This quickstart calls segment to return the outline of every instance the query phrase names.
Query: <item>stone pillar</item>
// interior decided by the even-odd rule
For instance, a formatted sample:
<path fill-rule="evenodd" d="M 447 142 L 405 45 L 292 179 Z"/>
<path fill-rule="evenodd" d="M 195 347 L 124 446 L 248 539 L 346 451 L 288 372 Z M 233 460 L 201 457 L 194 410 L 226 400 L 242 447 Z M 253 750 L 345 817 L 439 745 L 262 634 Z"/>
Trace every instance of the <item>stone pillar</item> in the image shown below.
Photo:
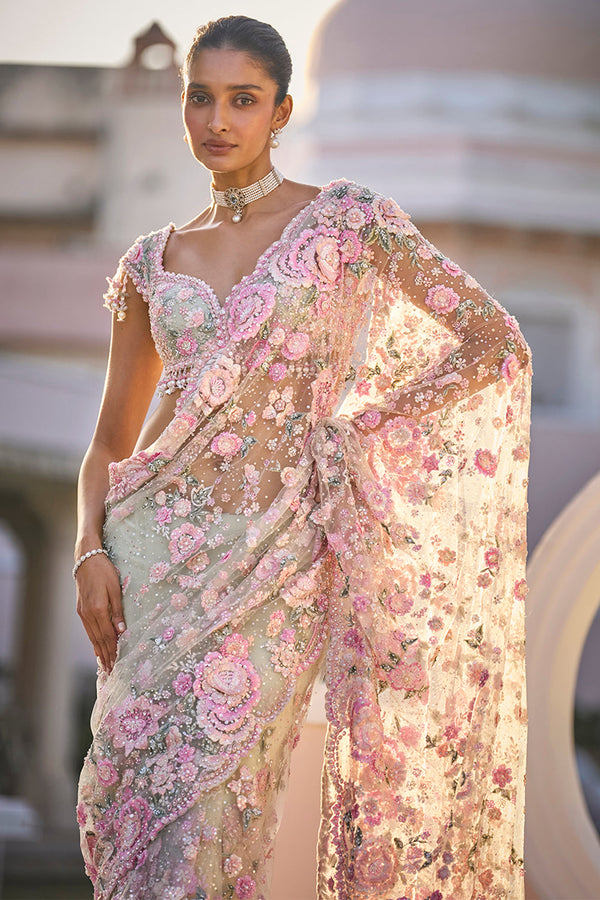
<path fill-rule="evenodd" d="M 75 784 L 70 757 L 72 745 L 71 646 L 75 617 L 75 594 L 71 575 L 75 529 L 74 489 L 71 485 L 45 483 L 40 485 L 28 485 L 29 500 L 39 523 L 39 528 L 25 539 L 26 579 L 23 614 L 21 620 L 20 651 L 16 675 L 16 694 L 25 714 L 28 750 L 27 769 L 21 791 L 40 814 L 45 827 L 54 831 L 75 831 Z"/>

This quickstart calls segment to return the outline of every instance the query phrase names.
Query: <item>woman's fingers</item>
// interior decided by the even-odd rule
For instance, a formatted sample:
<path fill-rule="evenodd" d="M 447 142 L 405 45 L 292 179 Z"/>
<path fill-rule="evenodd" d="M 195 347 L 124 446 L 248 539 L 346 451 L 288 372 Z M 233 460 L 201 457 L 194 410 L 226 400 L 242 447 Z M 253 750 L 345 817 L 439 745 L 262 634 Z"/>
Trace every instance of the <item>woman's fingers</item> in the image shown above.
<path fill-rule="evenodd" d="M 122 594 L 119 582 L 115 571 L 115 577 L 108 588 L 109 599 L 112 622 L 114 628 L 117 633 L 117 637 L 126 630 L 126 625 L 123 612 L 122 603 Z"/>
<path fill-rule="evenodd" d="M 111 669 L 116 659 L 118 639 L 126 628 L 122 606 L 122 594 L 119 580 L 113 568 L 114 577 L 107 586 L 109 602 L 109 612 L 111 620 Z"/>
<path fill-rule="evenodd" d="M 101 611 L 94 611 L 90 617 L 90 625 L 94 635 L 94 647 L 97 656 L 101 659 L 102 665 L 106 671 L 110 671 L 111 665 L 111 648 L 109 635 L 112 636 L 113 632 L 109 618 L 105 608 L 105 613 L 103 617 Z"/>
<path fill-rule="evenodd" d="M 105 662 L 103 658 L 103 651 L 99 640 L 94 631 L 82 618 L 82 622 L 88 637 L 92 645 L 98 664 L 105 668 Z"/>
<path fill-rule="evenodd" d="M 112 669 L 117 655 L 117 636 L 125 626 L 122 609 L 121 592 L 118 576 L 112 564 L 106 559 L 94 560 L 95 566 L 88 559 L 87 571 L 78 573 L 77 582 L 77 610 L 100 664 L 109 673 Z"/>
<path fill-rule="evenodd" d="M 86 600 L 81 584 L 77 583 L 77 611 L 89 639 L 92 644 L 96 657 L 101 665 L 105 668 L 107 661 L 104 655 L 102 644 L 101 634 L 97 627 L 95 617 L 92 617 L 89 604 Z"/>

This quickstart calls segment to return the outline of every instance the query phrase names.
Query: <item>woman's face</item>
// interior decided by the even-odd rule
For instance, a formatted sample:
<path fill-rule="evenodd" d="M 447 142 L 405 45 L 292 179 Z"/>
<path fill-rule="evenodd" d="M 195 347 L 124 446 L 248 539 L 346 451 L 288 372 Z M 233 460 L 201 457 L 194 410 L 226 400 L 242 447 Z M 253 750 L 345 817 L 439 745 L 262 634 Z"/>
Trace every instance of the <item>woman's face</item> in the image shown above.
<path fill-rule="evenodd" d="M 202 49 L 188 71 L 182 98 L 183 117 L 188 143 L 195 158 L 209 170 L 221 173 L 232 173 L 240 170 L 270 167 L 270 139 L 272 130 L 286 123 L 291 111 L 291 99 L 289 95 L 278 108 L 275 104 L 277 85 L 260 64 L 241 50 L 223 49 Z"/>

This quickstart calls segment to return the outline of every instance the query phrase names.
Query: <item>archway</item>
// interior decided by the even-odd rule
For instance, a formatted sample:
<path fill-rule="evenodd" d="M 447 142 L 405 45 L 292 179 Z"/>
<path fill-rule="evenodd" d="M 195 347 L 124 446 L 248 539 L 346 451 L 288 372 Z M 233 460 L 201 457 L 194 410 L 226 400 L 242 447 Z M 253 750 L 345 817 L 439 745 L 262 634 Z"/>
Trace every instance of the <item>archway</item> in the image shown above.
<path fill-rule="evenodd" d="M 577 769 L 573 729 L 574 698 L 580 659 L 588 630 L 600 603 L 600 477 L 599 473 L 581 490 L 556 519 L 537 546 L 528 566 L 527 660 L 529 724 L 525 842 L 525 864 L 528 879 L 543 900 L 596 900 L 600 895 L 600 840 L 589 815 Z"/>

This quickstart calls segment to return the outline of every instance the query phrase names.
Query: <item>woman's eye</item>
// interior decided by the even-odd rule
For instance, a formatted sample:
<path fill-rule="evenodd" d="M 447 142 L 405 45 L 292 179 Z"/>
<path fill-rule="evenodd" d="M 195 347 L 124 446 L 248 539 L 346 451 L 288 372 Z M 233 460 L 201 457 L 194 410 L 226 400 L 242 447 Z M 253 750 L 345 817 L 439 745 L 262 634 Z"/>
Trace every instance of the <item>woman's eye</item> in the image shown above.
<path fill-rule="evenodd" d="M 207 101 L 207 97 L 205 95 L 199 94 L 194 94 L 189 97 L 190 102 L 197 103 L 202 103 L 206 101 Z"/>

